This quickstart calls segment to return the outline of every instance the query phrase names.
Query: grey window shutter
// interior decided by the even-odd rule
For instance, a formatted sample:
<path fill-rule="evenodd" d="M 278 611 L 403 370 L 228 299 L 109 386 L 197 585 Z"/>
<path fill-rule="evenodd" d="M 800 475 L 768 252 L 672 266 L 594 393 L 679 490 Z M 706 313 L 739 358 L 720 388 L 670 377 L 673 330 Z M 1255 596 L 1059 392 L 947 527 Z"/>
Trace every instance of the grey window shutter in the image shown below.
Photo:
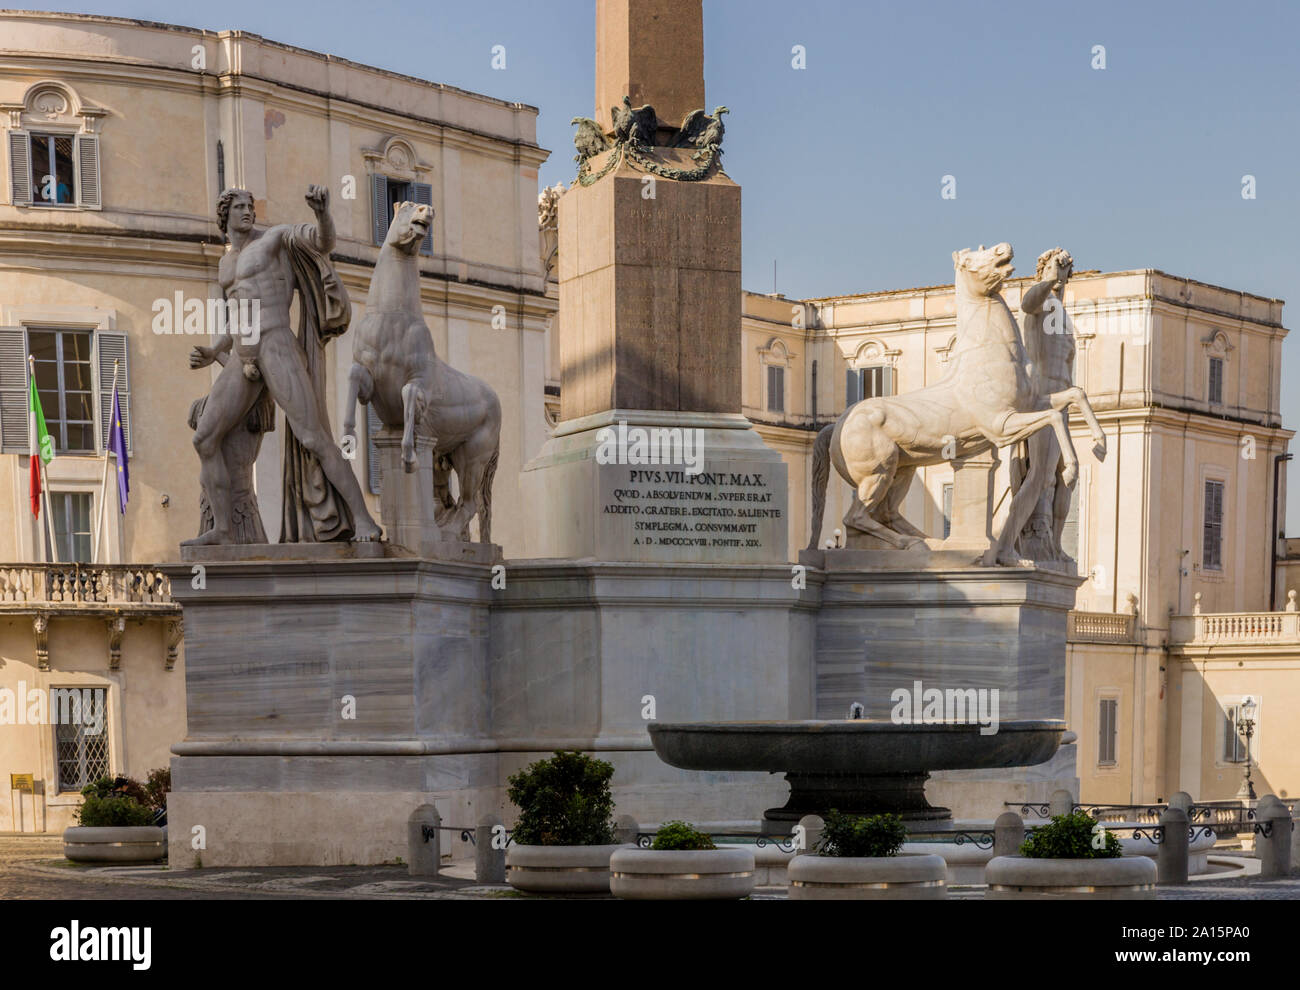
<path fill-rule="evenodd" d="M 12 201 L 13 205 L 30 205 L 32 201 L 30 135 L 26 132 L 14 130 L 9 132 L 9 155 Z"/>
<path fill-rule="evenodd" d="M 382 428 L 382 424 L 372 404 L 367 404 L 366 409 L 367 455 L 368 489 L 371 494 L 382 494 L 382 483 L 379 451 L 374 439 Z"/>
<path fill-rule="evenodd" d="M 112 331 L 96 331 L 95 336 L 96 353 L 97 399 L 99 448 L 101 452 L 107 449 L 111 419 L 112 394 L 114 375 L 114 360 L 118 361 L 117 388 L 128 452 L 133 449 L 130 403 L 130 381 L 126 333 Z"/>
<path fill-rule="evenodd" d="M 846 408 L 861 400 L 862 396 L 861 381 L 861 375 L 859 371 L 855 369 L 848 369 L 846 379 Z"/>
<path fill-rule="evenodd" d="M 412 183 L 414 202 L 418 205 L 426 205 L 432 207 L 432 188 L 430 184 L 422 183 Z M 420 252 L 431 256 L 433 252 L 433 225 L 431 224 L 429 230 L 420 247 Z"/>
<path fill-rule="evenodd" d="M 373 238 L 375 246 L 382 246 L 386 238 L 389 227 L 387 177 L 383 175 L 371 175 L 371 187 L 373 222 Z"/>
<path fill-rule="evenodd" d="M 102 208 L 99 148 L 99 140 L 97 136 L 81 134 L 76 136 L 76 155 L 77 177 L 76 182 L 77 202 L 80 207 L 97 210 Z"/>
<path fill-rule="evenodd" d="M 1062 527 L 1060 541 L 1062 550 L 1077 562 L 1080 558 L 1079 547 L 1079 515 L 1080 485 L 1077 481 L 1071 492 L 1071 499 L 1067 516 Z"/>
<path fill-rule="evenodd" d="M 882 370 L 882 376 L 883 380 L 882 387 L 882 396 L 891 396 L 895 394 L 895 382 L 896 370 L 892 367 L 884 367 Z"/>
<path fill-rule="evenodd" d="M 28 454 L 29 450 L 28 421 L 28 347 L 25 328 L 20 327 L 0 329 L 0 435 L 2 442 L 0 453 Z"/>

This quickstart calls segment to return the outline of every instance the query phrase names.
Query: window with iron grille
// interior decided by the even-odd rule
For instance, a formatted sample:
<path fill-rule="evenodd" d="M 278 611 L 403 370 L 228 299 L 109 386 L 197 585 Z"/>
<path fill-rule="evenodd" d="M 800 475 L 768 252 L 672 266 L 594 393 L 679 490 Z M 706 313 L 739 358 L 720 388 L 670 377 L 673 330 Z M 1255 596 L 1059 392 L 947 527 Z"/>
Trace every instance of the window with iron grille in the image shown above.
<path fill-rule="evenodd" d="M 1223 358 L 1211 357 L 1209 361 L 1208 400 L 1211 404 L 1223 404 Z"/>
<path fill-rule="evenodd" d="M 85 721 L 55 724 L 55 751 L 58 792 L 79 792 L 81 788 L 101 777 L 110 775 L 107 708 L 104 688 L 94 688 L 93 709 L 104 713 L 103 721 L 98 724 L 86 725 Z"/>
<path fill-rule="evenodd" d="M 1099 765 L 1115 765 L 1116 759 L 1118 700 L 1113 698 L 1100 699 L 1099 708 L 1099 727 L 1098 732 L 1099 738 L 1098 761 Z"/>
<path fill-rule="evenodd" d="M 766 407 L 768 412 L 784 412 L 785 407 L 784 400 L 784 367 L 769 365 L 767 369 L 767 388 Z"/>
<path fill-rule="evenodd" d="M 1223 481 L 1206 480 L 1204 492 L 1203 545 L 1202 565 L 1206 570 L 1222 570 L 1222 534 L 1224 487 Z"/>

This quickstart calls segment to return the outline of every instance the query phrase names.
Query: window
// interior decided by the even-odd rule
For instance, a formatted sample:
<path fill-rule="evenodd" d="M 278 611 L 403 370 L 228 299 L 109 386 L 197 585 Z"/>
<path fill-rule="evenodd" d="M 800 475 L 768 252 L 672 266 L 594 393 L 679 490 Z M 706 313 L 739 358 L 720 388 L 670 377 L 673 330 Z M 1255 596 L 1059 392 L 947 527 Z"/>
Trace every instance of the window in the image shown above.
<path fill-rule="evenodd" d="M 1110 698 L 1100 699 L 1099 708 L 1098 735 L 1099 739 L 1098 760 L 1099 765 L 1113 765 L 1117 762 L 1116 758 L 1118 699 Z"/>
<path fill-rule="evenodd" d="M 1206 480 L 1204 491 L 1203 546 L 1202 565 L 1206 570 L 1222 570 L 1222 532 L 1224 485 L 1222 481 Z"/>
<path fill-rule="evenodd" d="M 766 367 L 767 376 L 766 380 L 767 384 L 766 409 L 770 412 L 784 412 L 785 407 L 784 398 L 784 367 L 772 365 Z"/>
<path fill-rule="evenodd" d="M 1060 539 L 1061 550 L 1071 558 L 1077 561 L 1080 559 L 1079 552 L 1079 506 L 1082 479 L 1071 488 L 1068 513 L 1061 530 Z"/>
<path fill-rule="evenodd" d="M 130 366 L 125 334 L 118 331 L 17 326 L 0 329 L 0 453 L 28 454 L 28 356 L 34 359 L 37 388 L 49 432 L 58 453 L 92 454 L 106 449 L 111 416 L 111 397 L 115 371 L 128 451 L 134 446 L 130 400 Z"/>
<path fill-rule="evenodd" d="M 92 542 L 91 523 L 93 512 L 93 495 L 88 492 L 74 492 L 50 491 L 48 497 L 57 556 L 52 556 L 48 528 L 44 528 L 47 560 L 57 559 L 61 563 L 92 562 Z"/>
<path fill-rule="evenodd" d="M 1245 763 L 1247 759 L 1247 737 L 1240 704 L 1233 704 L 1228 706 L 1224 714 L 1222 730 L 1223 743 L 1222 760 L 1226 763 Z"/>
<path fill-rule="evenodd" d="M 105 713 L 102 722 L 86 724 L 88 720 L 83 717 L 80 722 L 68 722 L 61 720 L 55 727 L 55 751 L 58 792 L 76 792 L 101 777 L 110 775 L 106 697 L 104 688 L 84 689 L 74 689 L 83 696 L 86 690 L 94 692 L 93 711 Z"/>
<path fill-rule="evenodd" d="M 942 488 L 942 534 L 944 539 L 949 538 L 951 531 L 953 500 L 953 493 L 954 487 L 953 483 L 945 483 Z"/>
<path fill-rule="evenodd" d="M 857 369 L 849 369 L 846 389 L 848 406 L 864 399 L 893 394 L 893 367 L 880 365 Z"/>
<path fill-rule="evenodd" d="M 34 361 L 37 390 L 48 429 L 58 452 L 94 452 L 97 448 L 95 440 L 91 346 L 93 337 L 90 331 L 70 330 L 42 330 L 28 328 L 29 349 Z"/>
<path fill-rule="evenodd" d="M 101 209 L 99 149 L 97 136 L 79 133 L 54 133 L 11 130 L 9 134 L 9 155 L 12 202 L 15 206 Z"/>
<path fill-rule="evenodd" d="M 376 174 L 371 176 L 373 223 L 373 244 L 381 247 L 386 238 L 395 207 L 402 202 L 412 202 L 422 205 L 432 205 L 432 188 L 431 184 L 400 180 L 383 175 Z M 433 254 L 433 234 L 432 227 L 421 244 L 420 253 Z"/>
<path fill-rule="evenodd" d="M 1210 357 L 1209 362 L 1208 395 L 1209 404 L 1223 404 L 1223 359 L 1218 357 Z"/>
<path fill-rule="evenodd" d="M 380 452 L 375 440 L 382 428 L 382 424 L 373 404 L 366 405 L 367 459 L 368 491 L 372 494 L 382 494 L 382 478 L 380 466 Z"/>

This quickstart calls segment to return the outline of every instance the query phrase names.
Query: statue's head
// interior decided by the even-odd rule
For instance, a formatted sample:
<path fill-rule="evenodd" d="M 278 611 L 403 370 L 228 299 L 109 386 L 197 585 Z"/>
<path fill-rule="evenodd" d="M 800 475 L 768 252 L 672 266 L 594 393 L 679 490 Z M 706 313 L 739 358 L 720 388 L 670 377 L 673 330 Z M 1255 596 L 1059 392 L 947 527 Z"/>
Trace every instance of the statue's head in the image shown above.
<path fill-rule="evenodd" d="M 408 254 L 414 254 L 430 230 L 435 213 L 430 205 L 403 202 L 396 204 L 385 242 Z"/>
<path fill-rule="evenodd" d="M 981 295 L 992 295 L 1014 271 L 1013 261 L 1014 253 L 1010 243 L 1003 242 L 987 249 L 982 245 L 977 249 L 963 249 L 952 254 L 958 284 Z"/>
<path fill-rule="evenodd" d="M 246 232 L 253 228 L 256 218 L 254 199 L 252 193 L 247 190 L 236 188 L 230 188 L 223 191 L 217 202 L 217 218 L 219 228 L 224 235 L 230 229 Z"/>
<path fill-rule="evenodd" d="M 1045 252 L 1038 258 L 1036 270 L 1036 281 L 1042 281 L 1047 275 L 1049 268 L 1054 268 L 1056 273 L 1056 280 L 1062 284 L 1071 276 L 1073 268 L 1073 260 L 1070 254 L 1062 248 L 1058 247 Z"/>

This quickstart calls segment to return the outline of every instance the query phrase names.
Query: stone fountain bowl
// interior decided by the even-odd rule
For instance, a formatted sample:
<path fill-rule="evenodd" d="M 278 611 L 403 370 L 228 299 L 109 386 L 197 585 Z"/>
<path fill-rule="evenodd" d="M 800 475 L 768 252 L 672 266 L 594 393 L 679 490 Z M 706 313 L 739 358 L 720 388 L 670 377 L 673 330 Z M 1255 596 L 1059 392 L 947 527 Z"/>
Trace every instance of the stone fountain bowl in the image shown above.
<path fill-rule="evenodd" d="M 932 771 L 1032 766 L 1050 760 L 1060 746 L 1066 727 L 1064 720 L 1018 720 L 1001 722 L 996 732 L 984 736 L 978 723 L 901 724 L 866 719 L 692 723 L 651 723 L 648 728 L 655 751 L 666 764 L 683 769 L 706 771 L 754 771 L 785 772 L 792 789 L 787 806 L 766 812 L 767 819 L 778 822 L 796 821 L 806 814 L 823 814 L 831 808 L 858 814 L 889 812 L 913 821 L 949 818 L 949 810 L 930 806 L 924 797 L 924 782 Z"/>

